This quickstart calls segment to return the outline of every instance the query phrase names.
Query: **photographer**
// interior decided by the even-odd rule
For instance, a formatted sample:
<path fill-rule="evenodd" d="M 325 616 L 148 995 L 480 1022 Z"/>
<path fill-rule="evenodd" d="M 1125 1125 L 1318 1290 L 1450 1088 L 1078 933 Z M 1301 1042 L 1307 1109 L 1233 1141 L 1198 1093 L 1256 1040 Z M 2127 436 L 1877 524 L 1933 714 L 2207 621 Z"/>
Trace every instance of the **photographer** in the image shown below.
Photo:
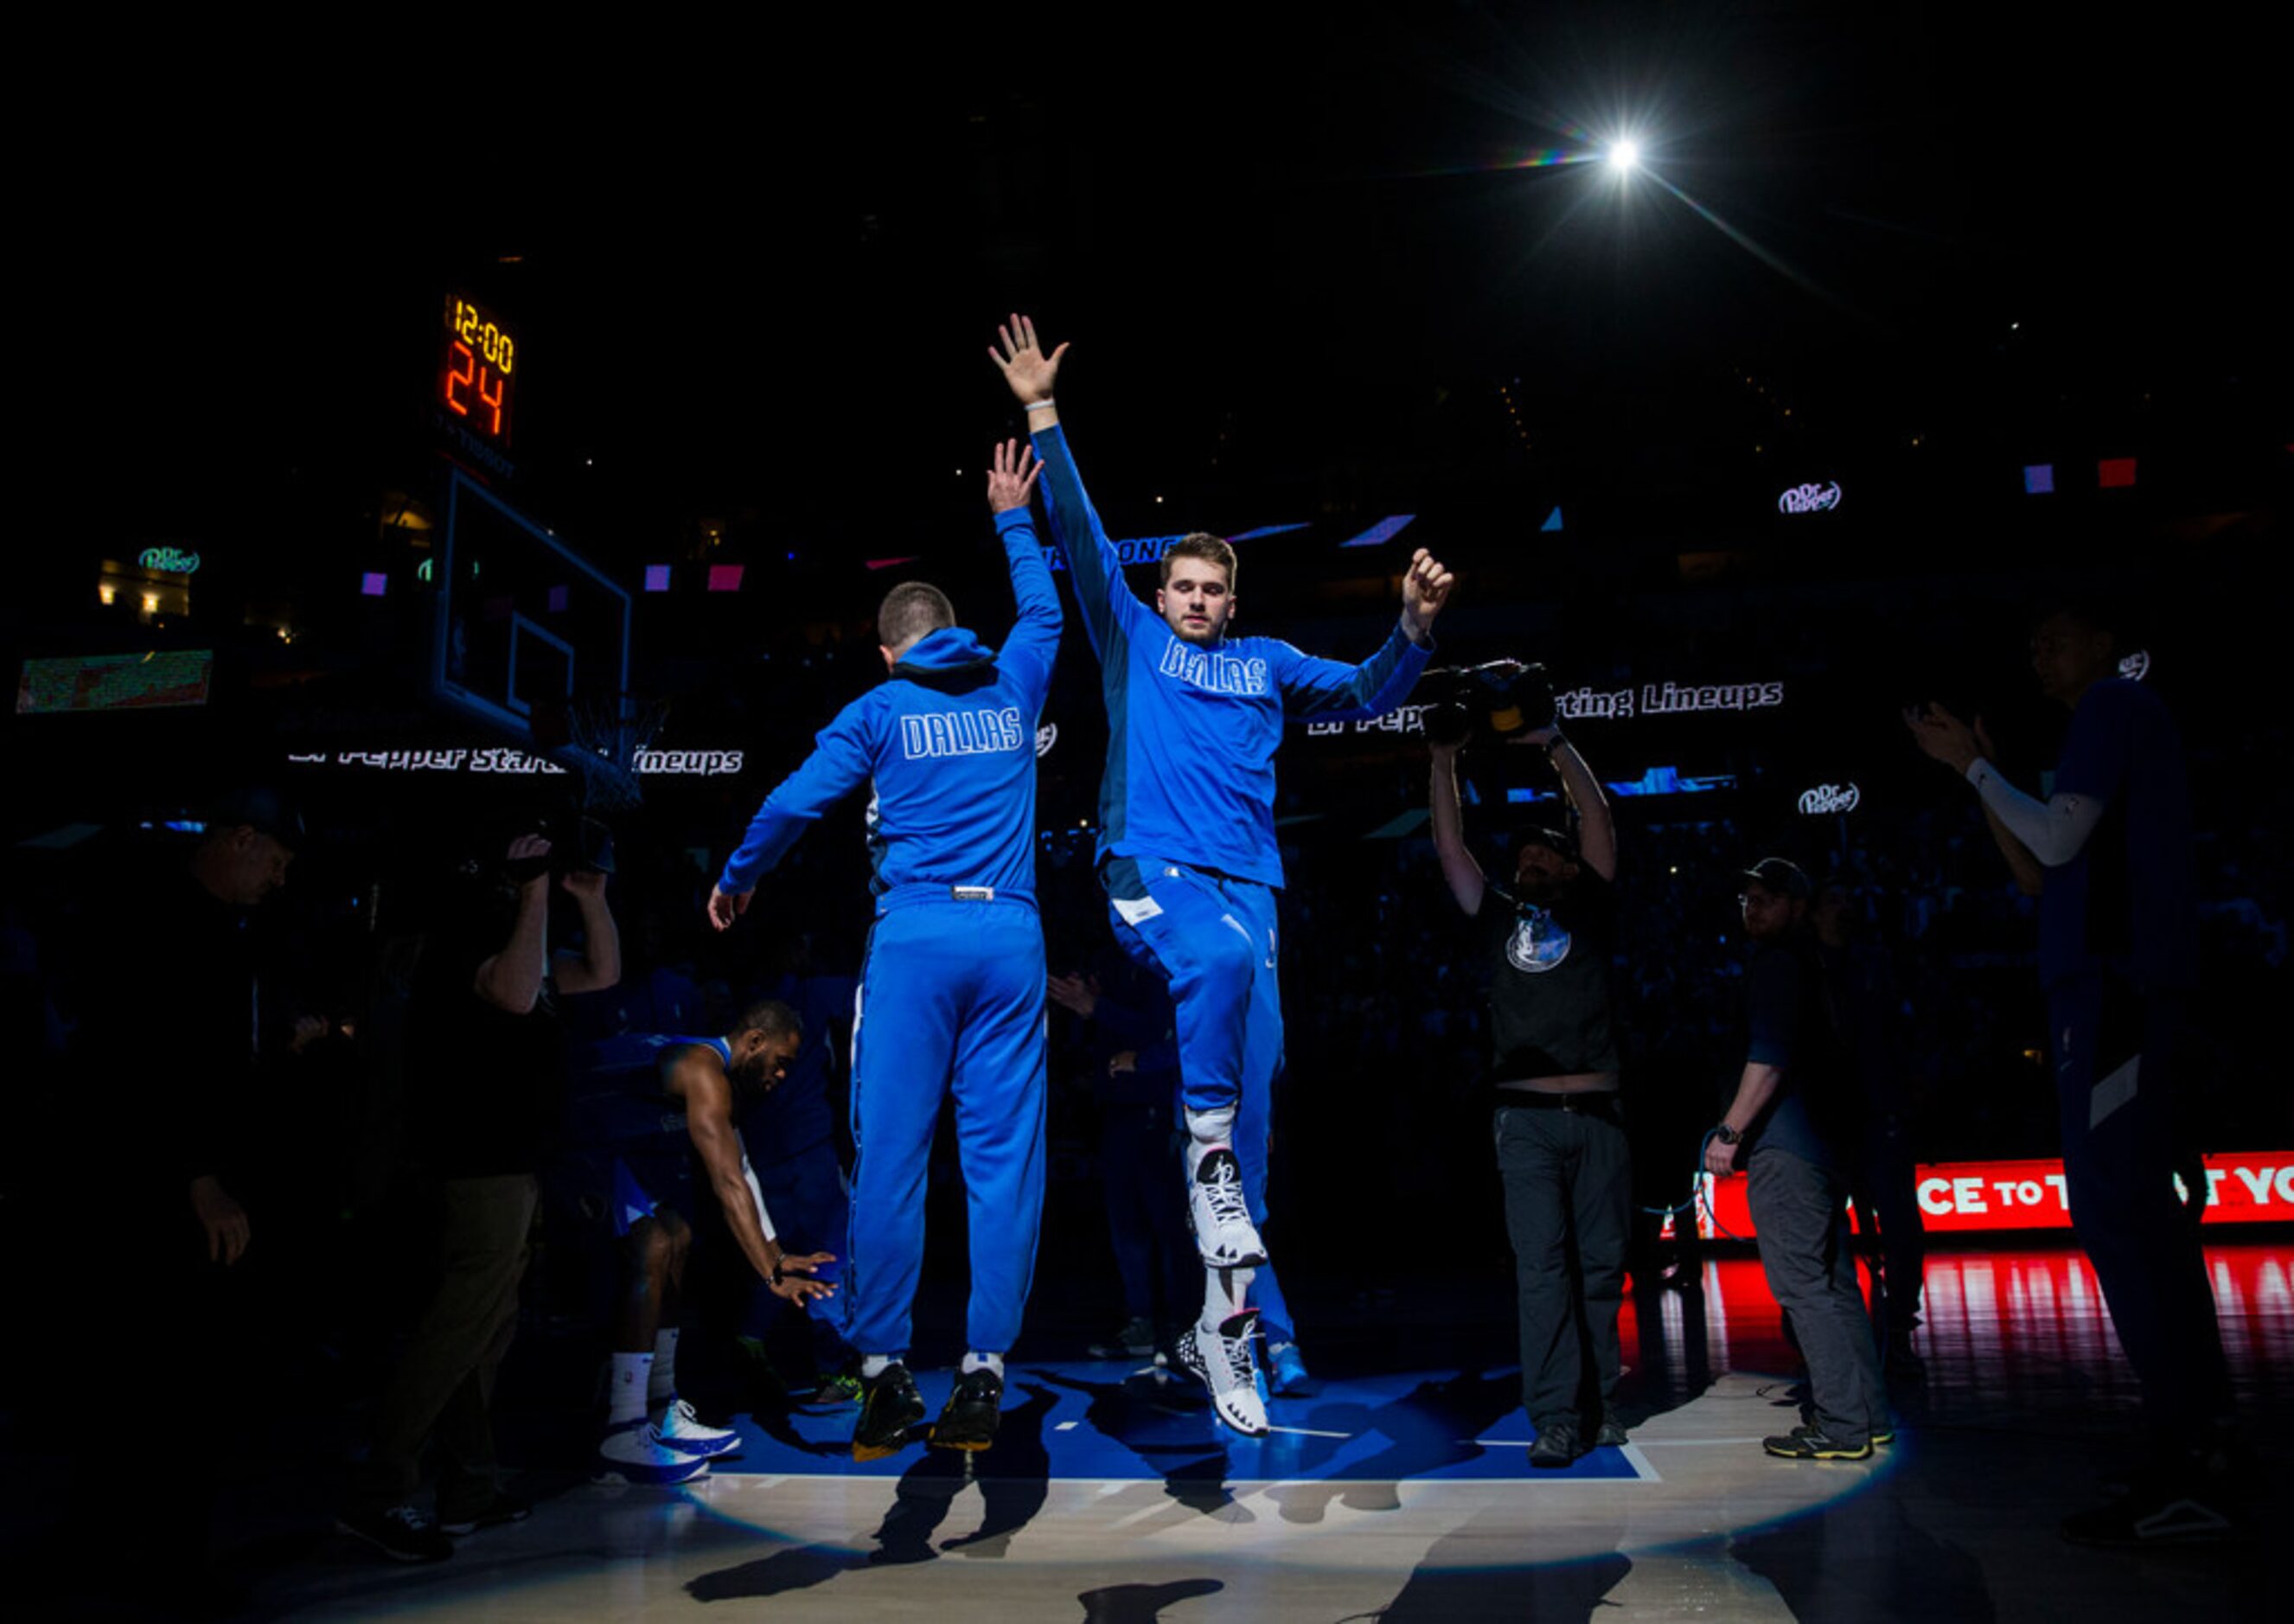
<path fill-rule="evenodd" d="M 400 1561 L 439 1561 L 452 1552 L 446 1537 L 524 1515 L 498 1485 L 490 1414 L 494 1376 L 513 1337 L 538 1195 L 538 1167 L 567 1081 L 568 1059 L 558 999 L 613 987 L 620 977 L 619 934 L 605 896 L 609 855 L 590 839 L 580 840 L 579 862 L 554 878 L 580 910 L 582 951 L 551 953 L 547 943 L 553 857 L 550 839 L 533 832 L 516 837 L 492 874 L 466 870 L 485 891 L 462 899 L 454 918 L 427 943 L 411 1010 L 410 1078 L 428 1096 L 430 1170 L 436 1175 L 440 1279 L 376 1410 L 371 1452 L 338 1525 Z M 435 1524 L 411 1505 L 424 1442 L 435 1437 L 442 1465 Z"/>
<path fill-rule="evenodd" d="M 1435 849 L 1453 896 L 1476 926 L 1477 951 L 1487 966 L 1494 1062 L 1496 1153 L 1517 1269 L 1525 1404 L 1538 1432 L 1529 1457 L 1535 1467 L 1563 1468 L 1590 1447 L 1627 1441 L 1610 1408 L 1621 1366 L 1618 1325 L 1630 1221 L 1631 1165 L 1618 1103 L 1620 1064 L 1610 970 L 1614 923 L 1615 827 L 1598 780 L 1552 721 L 1550 692 L 1534 666 L 1516 672 L 1493 717 L 1497 728 L 1529 723 L 1518 739 L 1543 748 L 1580 825 L 1577 834 L 1532 825 L 1519 833 L 1511 888 L 1490 883 L 1464 844 L 1455 766 L 1468 725 L 1467 707 L 1454 703 L 1428 714 Z"/>

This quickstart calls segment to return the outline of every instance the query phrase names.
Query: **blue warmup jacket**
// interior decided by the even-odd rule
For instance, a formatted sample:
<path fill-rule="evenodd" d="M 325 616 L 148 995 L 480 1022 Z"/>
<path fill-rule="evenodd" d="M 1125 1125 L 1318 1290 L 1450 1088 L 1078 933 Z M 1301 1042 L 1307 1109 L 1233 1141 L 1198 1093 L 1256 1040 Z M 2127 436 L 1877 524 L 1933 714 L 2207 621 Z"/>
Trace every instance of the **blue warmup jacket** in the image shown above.
<path fill-rule="evenodd" d="M 1019 618 L 1002 649 L 993 651 L 964 628 L 943 628 L 917 641 L 885 682 L 849 705 L 817 738 L 814 753 L 768 796 L 724 869 L 719 886 L 728 894 L 749 891 L 823 812 L 873 778 L 875 788 L 867 820 L 876 894 L 915 884 L 993 887 L 998 894 L 1033 898 L 1037 730 L 1056 653 L 1062 615 L 1028 510 L 999 514 L 996 526 L 1009 555 Z"/>
<path fill-rule="evenodd" d="M 1278 888 L 1283 877 L 1273 827 L 1274 756 L 1286 719 L 1330 721 L 1374 716 L 1402 702 L 1427 663 L 1431 646 L 1412 645 L 1398 625 L 1383 648 L 1359 666 L 1316 658 L 1280 640 L 1245 636 L 1206 649 L 1180 639 L 1156 611 L 1123 586 L 1120 560 L 1086 497 L 1062 428 L 1034 435 L 1052 533 L 1069 566 L 1088 636 L 1102 666 L 1110 743 L 1101 796 L 1098 857 L 1159 857 Z"/>

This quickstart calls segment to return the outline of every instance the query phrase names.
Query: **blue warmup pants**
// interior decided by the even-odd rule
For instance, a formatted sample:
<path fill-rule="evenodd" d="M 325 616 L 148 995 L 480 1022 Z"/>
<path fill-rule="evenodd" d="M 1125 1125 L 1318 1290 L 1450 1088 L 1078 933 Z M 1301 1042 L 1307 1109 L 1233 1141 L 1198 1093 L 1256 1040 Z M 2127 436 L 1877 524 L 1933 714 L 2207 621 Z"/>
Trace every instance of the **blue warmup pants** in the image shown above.
<path fill-rule="evenodd" d="M 1275 893 L 1265 885 L 1215 875 L 1159 859 L 1110 858 L 1102 868 L 1116 936 L 1131 958 L 1163 978 L 1174 1000 L 1184 1104 L 1189 1110 L 1236 1109 L 1232 1145 L 1241 1171 L 1248 1210 L 1264 1238 L 1274 1081 L 1283 1064 L 1284 1041 L 1279 988 Z M 1294 1340 L 1292 1324 L 1272 1262 L 1257 1269 L 1251 1293 L 1269 1343 Z"/>
<path fill-rule="evenodd" d="M 2185 1440 L 2231 1412 L 2231 1386 L 2197 1227 L 2176 1198 L 2173 1182 L 2179 1138 L 2174 1101 L 2184 1000 L 2139 990 L 2117 967 L 2098 961 L 2049 989 L 2068 1201 L 2074 1233 L 2088 1255 L 2119 1340 L 2137 1378 L 2147 1423 L 2160 1432 Z"/>
<path fill-rule="evenodd" d="M 926 1184 L 933 1135 L 943 1099 L 952 1089 L 969 1224 L 971 1291 L 967 1319 L 968 1346 L 981 1351 L 1005 1352 L 1014 1344 L 1035 1267 L 1045 1169 L 1045 962 L 1039 917 L 1030 899 L 954 900 L 948 887 L 915 885 L 885 894 L 866 946 L 855 1029 L 851 1116 L 856 1151 L 845 1281 L 847 1336 L 862 1354 L 906 1355 L 923 1253 Z"/>

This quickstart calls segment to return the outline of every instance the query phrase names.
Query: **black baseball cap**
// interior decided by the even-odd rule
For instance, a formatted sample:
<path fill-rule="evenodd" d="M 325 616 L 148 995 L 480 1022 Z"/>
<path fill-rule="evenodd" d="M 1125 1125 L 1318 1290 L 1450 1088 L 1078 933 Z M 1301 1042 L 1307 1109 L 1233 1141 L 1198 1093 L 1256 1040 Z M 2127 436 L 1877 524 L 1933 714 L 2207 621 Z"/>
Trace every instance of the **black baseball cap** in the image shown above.
<path fill-rule="evenodd" d="M 1760 861 L 1745 871 L 1742 877 L 1760 882 L 1769 890 L 1788 897 L 1806 901 L 1812 897 L 1813 888 L 1806 872 L 1791 861 L 1779 857 L 1769 857 Z"/>

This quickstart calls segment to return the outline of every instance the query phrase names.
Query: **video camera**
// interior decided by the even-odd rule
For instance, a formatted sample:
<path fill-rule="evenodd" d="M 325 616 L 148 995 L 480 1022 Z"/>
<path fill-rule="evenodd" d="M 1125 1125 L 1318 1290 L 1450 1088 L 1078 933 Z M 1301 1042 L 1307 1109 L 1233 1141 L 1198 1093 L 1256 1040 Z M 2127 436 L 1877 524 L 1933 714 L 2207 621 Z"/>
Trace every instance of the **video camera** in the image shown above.
<path fill-rule="evenodd" d="M 1420 692 L 1429 696 L 1422 723 L 1429 742 L 1441 746 L 1461 744 L 1476 731 L 1500 738 L 1552 726 L 1556 716 L 1554 690 L 1543 665 L 1501 658 L 1474 666 L 1444 667 L 1427 672 L 1420 679 Z"/>
<path fill-rule="evenodd" d="M 580 872 L 614 873 L 613 838 L 609 828 L 598 819 L 581 813 L 565 813 L 533 819 L 525 831 L 535 834 L 550 842 L 550 851 L 540 856 L 502 861 L 502 873 L 514 884 L 524 884 L 547 872 L 557 877 Z"/>

